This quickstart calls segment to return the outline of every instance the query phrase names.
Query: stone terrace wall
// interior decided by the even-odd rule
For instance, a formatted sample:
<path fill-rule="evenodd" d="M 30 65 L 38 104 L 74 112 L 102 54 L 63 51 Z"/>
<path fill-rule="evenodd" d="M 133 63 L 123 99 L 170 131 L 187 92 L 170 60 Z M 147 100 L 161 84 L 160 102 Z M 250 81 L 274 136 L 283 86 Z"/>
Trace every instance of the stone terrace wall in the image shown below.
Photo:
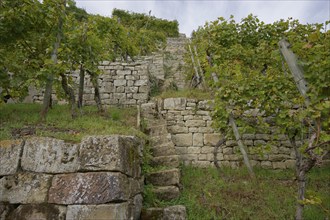
<path fill-rule="evenodd" d="M 83 139 L 80 144 L 70 144 L 58 139 L 46 138 L 32 138 L 25 140 L 0 141 L 0 219 L 65 219 L 69 220 L 78 219 L 139 219 L 142 206 L 142 196 L 143 180 L 141 176 L 141 169 L 142 145 L 138 139 L 128 136 L 91 136 Z"/>
<path fill-rule="evenodd" d="M 192 164 L 198 166 L 213 166 L 215 160 L 214 156 L 215 146 L 223 135 L 216 132 L 212 127 L 212 120 L 211 116 L 213 108 L 213 101 L 199 101 L 195 99 L 177 98 L 168 98 L 158 104 L 162 116 L 167 120 L 168 130 L 175 145 L 176 150 L 185 164 Z M 243 134 L 242 137 L 245 144 L 248 148 L 252 165 L 255 166 L 260 166 L 264 168 L 281 169 L 294 167 L 294 152 L 286 136 L 273 133 L 260 133 L 256 134 Z M 240 166 L 243 162 L 236 140 L 227 140 L 225 146 L 221 146 L 218 150 L 216 159 L 220 162 L 221 165 L 236 167 Z M 272 146 L 263 156 L 256 152 L 261 148 L 266 148 L 267 144 Z"/>
<path fill-rule="evenodd" d="M 107 105 L 134 106 L 141 103 L 146 103 L 149 98 L 149 75 L 148 71 L 149 65 L 154 60 L 149 60 L 145 61 L 139 61 L 132 63 L 126 63 L 103 61 L 98 68 L 103 71 L 98 80 L 102 104 Z M 85 77 L 84 94 L 84 105 L 95 105 L 94 96 L 94 90 L 89 76 L 87 73 Z M 76 95 L 78 93 L 79 77 L 79 72 L 71 74 L 74 83 L 75 93 Z M 40 103 L 43 99 L 43 92 L 40 92 L 33 95 L 33 102 Z M 57 100 L 56 95 L 53 93 L 53 100 Z"/>
<path fill-rule="evenodd" d="M 187 38 L 183 35 L 178 38 L 168 38 L 165 50 L 155 53 L 150 56 L 141 57 L 134 62 L 127 63 L 104 61 L 100 63 L 99 68 L 102 72 L 99 76 L 98 82 L 102 104 L 113 106 L 135 106 L 142 103 L 147 103 L 150 97 L 151 87 L 150 89 L 152 81 L 156 79 L 158 81 L 158 87 L 162 85 L 162 89 L 173 88 L 173 86 L 179 89 L 183 89 L 185 85 L 184 66 L 185 64 L 183 60 Z M 89 76 L 86 72 L 83 105 L 95 105 L 94 96 L 94 90 Z M 43 100 L 43 91 L 37 91 L 31 87 L 29 94 L 30 93 L 26 101 L 29 102 L 41 103 Z M 75 94 L 78 94 L 79 76 L 79 70 L 69 75 L 72 77 Z M 54 92 L 52 98 L 60 103 L 66 103 L 66 101 L 58 100 Z"/>

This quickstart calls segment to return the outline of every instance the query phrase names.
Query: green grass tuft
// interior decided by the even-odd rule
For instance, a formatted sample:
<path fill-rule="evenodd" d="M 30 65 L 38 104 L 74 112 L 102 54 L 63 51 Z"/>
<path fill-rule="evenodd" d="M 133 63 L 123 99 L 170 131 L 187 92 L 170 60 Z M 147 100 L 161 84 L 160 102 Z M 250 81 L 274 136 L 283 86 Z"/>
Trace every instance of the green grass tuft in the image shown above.
<path fill-rule="evenodd" d="M 294 219 L 296 201 L 297 183 L 294 178 L 294 170 L 269 170 L 255 169 L 257 180 L 251 180 L 246 169 L 235 169 L 225 168 L 220 172 L 214 168 L 197 168 L 185 165 L 182 169 L 182 178 L 183 190 L 179 198 L 170 202 L 162 202 L 158 206 L 164 206 L 180 204 L 187 206 L 188 216 L 188 220 L 213 219 L 254 219 L 258 220 L 271 219 Z M 329 217 L 330 204 L 329 167 L 325 168 L 315 168 L 308 176 L 308 181 L 307 188 L 315 195 L 322 200 L 322 205 L 309 205 L 305 207 L 304 212 L 305 219 L 325 219 Z"/>
<path fill-rule="evenodd" d="M 28 128 L 35 129 L 35 136 L 47 136 L 74 142 L 79 142 L 83 136 L 90 135 L 109 135 L 113 134 L 128 135 L 134 135 L 145 138 L 145 135 L 136 128 L 136 120 L 137 112 L 136 108 L 109 108 L 103 113 L 98 113 L 96 106 L 85 106 L 77 118 L 73 119 L 71 117 L 70 110 L 68 105 L 55 105 L 49 112 L 45 122 L 40 122 L 39 114 L 42 106 L 38 104 L 5 104 L 0 106 L 0 120 L 1 124 L 0 133 L 0 140 L 11 139 L 17 137 L 17 131 L 23 128 Z"/>

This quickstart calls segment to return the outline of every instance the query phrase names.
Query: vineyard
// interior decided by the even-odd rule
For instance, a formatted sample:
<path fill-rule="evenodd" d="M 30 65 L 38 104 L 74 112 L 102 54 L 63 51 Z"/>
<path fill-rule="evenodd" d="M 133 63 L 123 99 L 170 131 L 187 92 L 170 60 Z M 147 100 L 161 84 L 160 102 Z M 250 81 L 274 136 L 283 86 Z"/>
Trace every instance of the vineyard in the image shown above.
<path fill-rule="evenodd" d="M 208 118 L 210 109 L 199 108 L 205 101 L 176 99 L 169 100 L 162 112 L 182 119 L 182 124 L 186 123 L 184 116 L 192 118 L 198 113 L 204 114 L 203 119 L 192 123 L 201 123 L 206 129 L 212 119 L 212 128 L 223 137 L 214 144 L 214 158 L 218 157 L 216 153 L 228 140 L 236 142 L 248 173 L 243 179 L 256 183 L 262 171 L 255 173 L 248 150 L 243 139 L 243 134 L 268 134 L 273 137 L 263 145 L 255 146 L 254 150 L 261 155 L 271 149 L 273 139 L 281 135 L 288 138 L 290 146 L 294 149 L 295 175 L 298 187 L 295 219 L 304 219 L 303 207 L 310 205 L 322 206 L 325 216 L 329 216 L 329 210 L 321 205 L 324 196 L 307 196 L 307 175 L 317 175 L 308 173 L 315 167 L 321 166 L 325 159 L 329 159 L 330 133 L 330 40 L 329 20 L 322 24 L 302 24 L 297 20 L 290 18 L 267 24 L 252 14 L 238 21 L 232 16 L 228 19 L 221 17 L 214 21 L 208 22 L 193 32 L 190 39 L 180 36 L 178 22 L 165 20 L 149 15 L 114 9 L 111 17 L 89 14 L 84 10 L 75 6 L 74 0 L 2 0 L 0 4 L 0 106 L 6 106 L 7 99 L 23 100 L 28 94 L 31 87 L 36 88 L 42 95 L 42 106 L 32 108 L 40 113 L 40 117 L 33 114 L 33 122 L 43 129 L 41 123 L 46 121 L 48 112 L 53 106 L 52 94 L 56 93 L 57 98 L 66 100 L 69 105 L 70 117 L 78 122 L 73 127 L 62 129 L 64 133 L 68 131 L 78 135 L 74 140 L 81 138 L 86 133 L 77 131 L 87 119 L 83 119 L 83 98 L 85 90 L 93 90 L 93 96 L 98 114 L 84 107 L 85 113 L 96 116 L 101 121 L 94 125 L 92 120 L 85 125 L 96 127 L 87 131 L 105 133 L 109 131 L 118 130 L 125 135 L 131 131 L 139 136 L 148 140 L 140 131 L 127 129 L 123 126 L 135 127 L 135 109 L 122 110 L 114 108 L 109 116 L 102 103 L 100 83 L 113 86 L 116 93 L 130 91 L 131 104 L 135 106 L 150 101 L 152 95 L 162 98 L 179 94 L 188 94 L 180 91 L 185 84 L 175 85 L 185 70 L 186 86 L 189 94 L 198 93 L 196 97 L 210 98 L 214 99 L 212 115 Z M 213 131 L 208 134 L 189 131 L 191 146 L 196 137 L 214 137 Z M 158 57 L 152 57 L 153 66 L 149 63 L 136 61 L 156 52 Z M 174 201 L 175 204 L 183 201 L 188 204 L 190 196 L 184 190 L 184 196 Z M 184 101 L 183 109 L 172 109 L 176 100 Z M 8 109 L 2 113 L 3 117 L 15 121 Z M 224 169 L 215 159 L 211 161 L 220 173 Z M 229 210 L 214 211 L 223 217 L 234 210 Z M 194 174 L 193 168 L 185 167 L 186 176 Z M 109 77 L 98 78 L 107 68 Z M 161 68 L 162 74 L 152 76 L 151 71 L 158 72 Z M 168 39 L 172 39 L 172 49 L 167 45 Z M 57 123 L 55 116 L 51 114 L 53 125 Z M 109 127 L 110 122 L 119 127 L 115 129 Z M 143 128 L 143 121 L 138 123 L 138 129 Z M 78 89 L 74 89 L 74 81 L 78 81 Z M 163 119 L 165 130 L 169 120 Z M 110 90 L 105 96 L 114 96 Z M 180 50 L 184 41 L 185 52 Z M 28 118 L 24 109 L 20 113 Z M 192 184 L 185 180 L 188 189 Z M 284 218 L 293 215 L 291 210 Z M 178 129 L 176 134 L 185 133 Z M 18 126 L 24 126 L 17 120 Z M 313 180 L 313 189 L 317 188 Z M 74 78 L 72 73 L 79 73 Z M 211 176 L 216 174 L 211 170 Z M 200 148 L 206 141 L 202 141 Z"/>
<path fill-rule="evenodd" d="M 1 46 L 0 57 L 1 61 L 0 84 L 3 97 L 21 98 L 27 95 L 29 85 L 45 89 L 44 104 L 41 117 L 45 117 L 51 103 L 51 92 L 53 87 L 59 93 L 64 90 L 64 97 L 70 100 L 72 107 L 72 116 L 76 115 L 74 95 L 70 85 L 70 81 L 65 73 L 79 69 L 81 78 L 86 74 L 90 75 L 96 89 L 97 85 L 97 76 L 100 72 L 98 68 L 99 62 L 106 60 L 121 60 L 125 61 L 134 60 L 136 56 L 146 55 L 163 47 L 167 36 L 178 36 L 178 23 L 174 21 L 168 21 L 141 14 L 134 14 L 118 9 L 114 10 L 112 18 L 88 14 L 85 10 L 75 7 L 75 2 L 71 0 L 45 1 L 41 2 L 36 0 L 1 1 Z M 82 104 L 83 81 L 81 81 L 78 98 L 79 108 Z M 102 109 L 100 101 L 97 101 L 100 109 Z"/>
<path fill-rule="evenodd" d="M 234 134 L 244 158 L 244 162 L 253 178 L 254 174 L 240 133 L 256 133 L 269 130 L 274 123 L 279 128 L 279 133 L 287 135 L 296 153 L 296 176 L 299 186 L 296 219 L 302 219 L 304 205 L 318 203 L 315 199 L 305 199 L 306 174 L 315 166 L 322 163 L 322 158 L 327 154 L 329 147 L 329 140 L 330 90 L 329 86 L 330 78 L 330 31 L 325 29 L 329 22 L 322 24 L 310 24 L 304 25 L 293 19 L 281 20 L 272 24 L 266 24 L 253 15 L 249 16 L 236 23 L 233 16 L 227 20 L 221 17 L 217 20 L 206 24 L 193 33 L 191 45 L 199 49 L 194 60 L 192 52 L 191 64 L 195 70 L 192 80 L 192 85 L 204 87 L 211 86 L 215 94 L 216 107 L 213 118 L 218 128 L 229 137 Z M 199 62 L 200 72 L 196 68 L 196 57 Z M 204 82 L 199 76 L 204 74 Z M 298 146 L 297 141 L 301 141 L 302 145 Z M 242 130 L 236 129 L 238 124 Z M 268 146 L 261 146 L 265 150 Z M 189 60 L 189 56 L 185 59 Z"/>

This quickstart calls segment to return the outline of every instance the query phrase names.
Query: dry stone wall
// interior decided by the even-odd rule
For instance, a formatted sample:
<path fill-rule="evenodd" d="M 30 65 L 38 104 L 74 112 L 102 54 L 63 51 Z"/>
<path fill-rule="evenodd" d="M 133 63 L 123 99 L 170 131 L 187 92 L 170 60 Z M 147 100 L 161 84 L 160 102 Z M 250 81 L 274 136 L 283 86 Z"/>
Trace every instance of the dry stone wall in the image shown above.
<path fill-rule="evenodd" d="M 99 75 L 98 82 L 102 104 L 106 105 L 133 106 L 138 104 L 147 102 L 149 98 L 149 74 L 148 70 L 149 66 L 149 61 L 139 61 L 132 63 L 125 63 L 104 61 L 99 65 L 99 69 L 103 72 Z M 94 96 L 94 89 L 90 78 L 87 73 L 85 77 L 84 94 L 84 105 L 95 105 Z M 77 95 L 78 92 L 79 78 L 79 72 L 75 72 L 69 76 L 72 76 L 73 84 Z M 33 95 L 33 102 L 40 103 L 43 99 L 43 91 Z M 55 94 L 53 94 L 53 100 L 58 100 Z"/>
<path fill-rule="evenodd" d="M 110 106 L 135 106 L 142 103 L 147 103 L 150 97 L 151 90 L 151 86 L 161 87 L 160 89 L 174 88 L 183 89 L 185 85 L 185 78 L 183 73 L 184 69 L 184 64 L 183 57 L 185 49 L 184 47 L 187 39 L 183 34 L 178 38 L 169 38 L 165 49 L 156 53 L 152 53 L 150 56 L 140 57 L 134 62 L 125 63 L 121 62 L 102 61 L 98 67 L 102 72 L 98 78 L 98 82 L 102 104 Z M 90 78 L 87 73 L 85 77 L 83 105 L 95 105 L 94 96 L 94 89 Z M 43 99 L 43 91 L 37 91 L 30 87 L 29 95 L 25 100 L 28 102 L 42 103 Z M 79 77 L 79 71 L 69 74 L 73 81 L 72 85 L 76 94 L 78 93 Z M 66 103 L 66 101 L 60 100 L 55 93 L 51 97 L 59 103 Z"/>
<path fill-rule="evenodd" d="M 168 130 L 171 135 L 177 153 L 185 164 L 192 164 L 198 166 L 213 166 L 216 159 L 222 165 L 233 167 L 239 167 L 243 162 L 236 140 L 227 140 L 224 145 L 219 147 L 216 153 L 215 159 L 215 147 L 218 142 L 223 136 L 212 127 L 212 121 L 213 101 L 179 98 L 168 98 L 158 103 L 160 112 L 167 122 Z M 274 127 L 273 133 L 263 132 L 252 134 L 242 134 L 243 141 L 248 148 L 252 165 L 273 169 L 284 169 L 294 167 L 294 151 L 291 147 L 289 141 L 285 135 L 277 134 Z"/>
<path fill-rule="evenodd" d="M 143 180 L 141 173 L 142 144 L 137 138 L 129 136 L 91 136 L 83 139 L 80 144 L 65 143 L 64 141 L 51 138 L 32 138 L 24 140 L 0 141 L 0 220 L 13 219 L 65 219 L 69 220 L 78 219 L 139 219 L 142 207 L 142 200 Z"/>

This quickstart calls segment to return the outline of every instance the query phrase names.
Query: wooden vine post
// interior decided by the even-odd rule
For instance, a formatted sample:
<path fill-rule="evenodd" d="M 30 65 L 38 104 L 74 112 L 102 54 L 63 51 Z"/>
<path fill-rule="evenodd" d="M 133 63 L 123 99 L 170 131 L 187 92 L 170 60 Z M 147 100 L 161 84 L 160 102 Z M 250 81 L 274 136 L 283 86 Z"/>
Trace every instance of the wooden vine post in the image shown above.
<path fill-rule="evenodd" d="M 239 132 L 234 118 L 231 113 L 229 116 L 229 123 L 233 130 L 234 135 L 238 145 L 241 153 L 243 157 L 244 163 L 249 171 L 250 177 L 255 178 L 255 174 L 253 170 L 249 159 L 248 156 L 246 148 L 243 143 Z M 216 84 L 219 80 L 216 74 L 214 73 L 212 73 L 213 80 Z"/>
<path fill-rule="evenodd" d="M 296 157 L 296 176 L 298 180 L 298 201 L 296 209 L 295 219 L 299 220 L 303 219 L 303 212 L 304 204 L 301 203 L 305 198 L 306 178 L 306 174 L 314 165 L 316 161 L 312 152 L 313 147 L 312 144 L 317 134 L 313 134 L 310 138 L 309 145 L 305 152 L 310 154 L 311 158 L 306 161 L 303 160 L 303 156 L 296 145 L 295 141 L 295 137 L 291 137 L 290 141 L 295 151 Z M 308 91 L 307 83 L 304 78 L 302 69 L 299 66 L 295 55 L 289 48 L 289 44 L 284 38 L 279 42 L 280 50 L 288 66 L 296 84 L 297 88 L 304 99 L 305 104 L 307 107 L 310 105 L 310 101 L 307 95 L 307 89 Z"/>

